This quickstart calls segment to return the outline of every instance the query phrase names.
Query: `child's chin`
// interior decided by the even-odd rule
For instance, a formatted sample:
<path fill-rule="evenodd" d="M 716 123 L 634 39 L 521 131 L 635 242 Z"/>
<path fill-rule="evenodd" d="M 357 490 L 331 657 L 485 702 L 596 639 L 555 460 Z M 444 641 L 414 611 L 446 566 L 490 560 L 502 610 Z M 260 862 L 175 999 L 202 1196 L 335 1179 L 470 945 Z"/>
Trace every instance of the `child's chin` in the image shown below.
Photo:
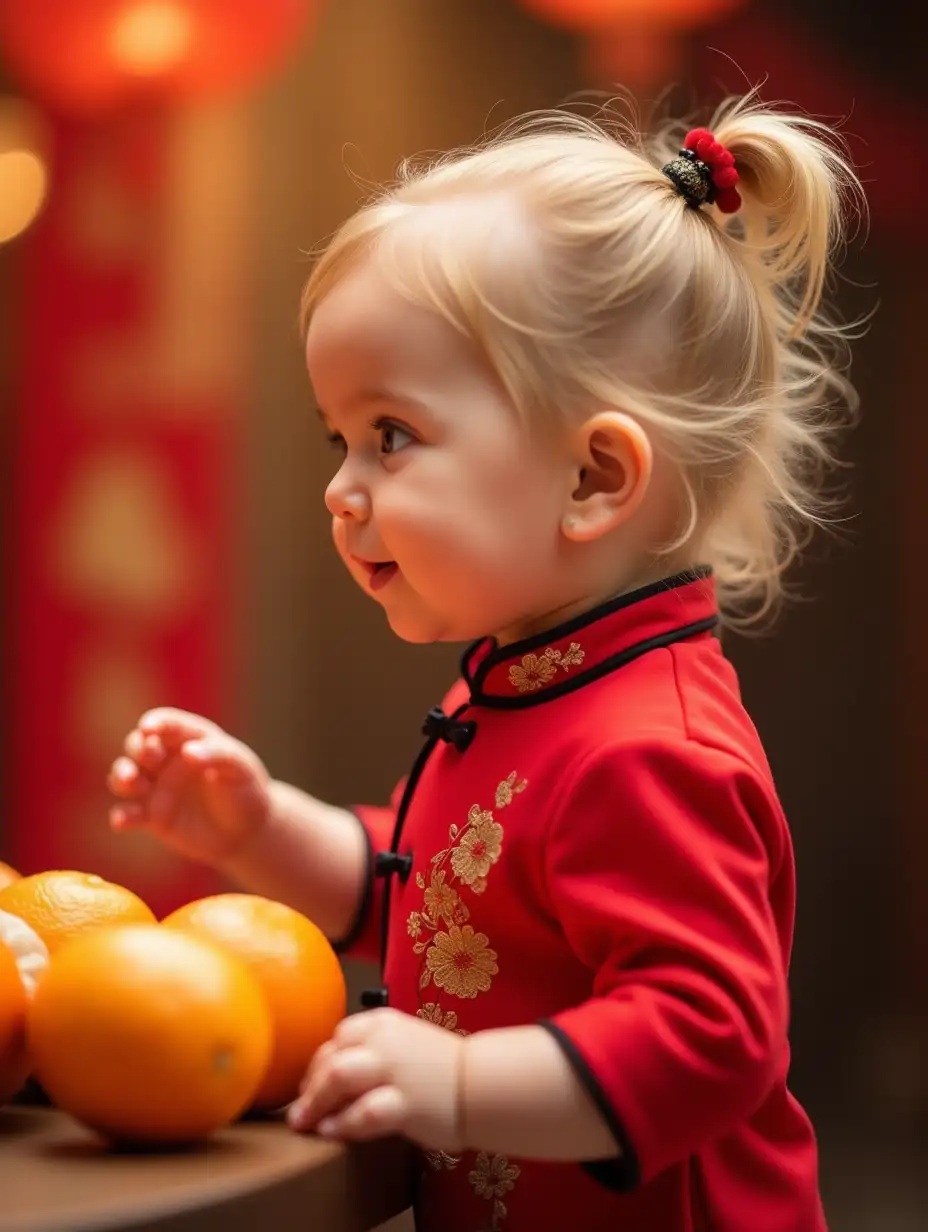
<path fill-rule="evenodd" d="M 423 645 L 445 640 L 438 636 L 428 627 L 422 623 L 399 619 L 387 619 L 393 633 L 406 643 Z"/>
<path fill-rule="evenodd" d="M 421 616 L 417 618 L 410 615 L 392 612 L 387 614 L 388 622 L 393 633 L 404 642 L 421 645 L 445 642 L 462 642 L 472 640 L 468 635 L 452 627 L 450 623 L 433 616 Z"/>

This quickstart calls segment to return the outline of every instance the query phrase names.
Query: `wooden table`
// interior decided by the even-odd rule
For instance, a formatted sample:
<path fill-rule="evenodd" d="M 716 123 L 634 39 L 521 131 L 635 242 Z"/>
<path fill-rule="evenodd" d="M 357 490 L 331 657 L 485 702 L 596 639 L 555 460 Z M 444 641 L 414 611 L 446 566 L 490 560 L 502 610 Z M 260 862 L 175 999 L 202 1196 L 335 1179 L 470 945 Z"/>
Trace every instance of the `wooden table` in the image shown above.
<path fill-rule="evenodd" d="M 133 1152 L 109 1148 L 67 1116 L 46 1107 L 11 1105 L 0 1109 L 0 1229 L 4 1232 L 221 1232 L 366 1232 L 400 1213 L 408 1204 L 411 1174 L 409 1153 L 403 1144 L 392 1140 L 350 1149 L 291 1132 L 280 1120 L 244 1121 L 191 1151 Z"/>

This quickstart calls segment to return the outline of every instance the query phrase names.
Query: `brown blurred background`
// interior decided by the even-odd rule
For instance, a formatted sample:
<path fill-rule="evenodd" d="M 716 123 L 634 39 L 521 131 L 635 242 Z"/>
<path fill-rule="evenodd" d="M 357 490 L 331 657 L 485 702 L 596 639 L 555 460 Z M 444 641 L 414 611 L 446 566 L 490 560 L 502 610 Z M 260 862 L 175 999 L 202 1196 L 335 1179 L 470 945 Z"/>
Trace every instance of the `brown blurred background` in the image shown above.
<path fill-rule="evenodd" d="M 827 1207 L 836 1232 L 907 1232 L 928 1227 L 925 1042 L 928 1025 L 928 789 L 923 768 L 928 645 L 920 624 L 928 514 L 921 461 L 928 446 L 921 367 L 927 260 L 919 235 L 925 191 L 923 53 L 905 4 L 879 6 L 844 0 L 584 0 L 293 0 L 309 17 L 273 32 L 279 46 L 229 51 L 226 79 L 160 82 L 149 65 L 145 90 L 106 95 L 103 62 L 64 84 L 41 65 L 76 55 L 77 42 L 34 20 L 0 34 L 0 403 L 2 410 L 4 639 L 1 856 L 28 872 L 55 865 L 87 868 L 128 884 L 162 910 L 210 889 L 211 881 L 136 840 L 111 841 L 105 826 L 104 769 L 139 710 L 163 702 L 206 712 L 252 742 L 273 773 L 337 802 L 383 799 L 416 752 L 421 718 L 455 673 L 457 648 L 403 646 L 343 573 L 333 553 L 321 494 L 332 465 L 311 406 L 296 323 L 299 294 L 312 250 L 405 155 L 470 142 L 516 113 L 561 103 L 584 89 L 626 82 L 646 106 L 671 82 L 677 108 L 712 107 L 723 94 L 766 78 L 763 94 L 842 125 L 871 199 L 871 224 L 852 240 L 837 298 L 846 317 L 876 312 L 855 351 L 864 418 L 848 444 L 849 518 L 839 538 L 818 542 L 799 573 L 802 595 L 771 638 L 727 641 L 792 820 L 801 892 L 793 973 L 794 1087 L 820 1126 Z M 276 5 L 228 2 L 226 19 L 272 24 Z M 613 14 L 608 27 L 585 28 L 577 15 L 595 7 Z M 41 166 L 48 176 L 38 217 L 14 235 L 43 191 Z M 38 152 L 39 169 L 9 156 L 23 148 Z"/>

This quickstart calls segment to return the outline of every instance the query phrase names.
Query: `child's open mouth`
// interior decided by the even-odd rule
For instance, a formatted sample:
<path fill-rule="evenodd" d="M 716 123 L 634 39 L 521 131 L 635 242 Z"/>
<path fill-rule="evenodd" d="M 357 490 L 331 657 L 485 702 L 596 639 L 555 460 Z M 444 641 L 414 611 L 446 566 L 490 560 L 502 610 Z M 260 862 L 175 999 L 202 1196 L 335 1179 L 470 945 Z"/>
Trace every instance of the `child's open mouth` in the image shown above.
<path fill-rule="evenodd" d="M 389 583 L 396 575 L 399 568 L 395 561 L 374 562 L 358 561 L 368 573 L 371 591 L 379 590 Z"/>

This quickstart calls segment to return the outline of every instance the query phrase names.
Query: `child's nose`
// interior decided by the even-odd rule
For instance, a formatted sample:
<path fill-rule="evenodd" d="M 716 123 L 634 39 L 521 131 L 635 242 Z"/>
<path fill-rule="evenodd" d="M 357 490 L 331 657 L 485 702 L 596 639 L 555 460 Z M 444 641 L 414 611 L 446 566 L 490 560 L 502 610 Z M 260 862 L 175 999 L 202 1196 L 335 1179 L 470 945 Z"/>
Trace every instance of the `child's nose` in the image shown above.
<path fill-rule="evenodd" d="M 370 501 L 366 490 L 360 485 L 352 481 L 343 468 L 329 483 L 325 495 L 326 506 L 331 516 L 358 522 L 366 521 L 370 515 Z"/>

